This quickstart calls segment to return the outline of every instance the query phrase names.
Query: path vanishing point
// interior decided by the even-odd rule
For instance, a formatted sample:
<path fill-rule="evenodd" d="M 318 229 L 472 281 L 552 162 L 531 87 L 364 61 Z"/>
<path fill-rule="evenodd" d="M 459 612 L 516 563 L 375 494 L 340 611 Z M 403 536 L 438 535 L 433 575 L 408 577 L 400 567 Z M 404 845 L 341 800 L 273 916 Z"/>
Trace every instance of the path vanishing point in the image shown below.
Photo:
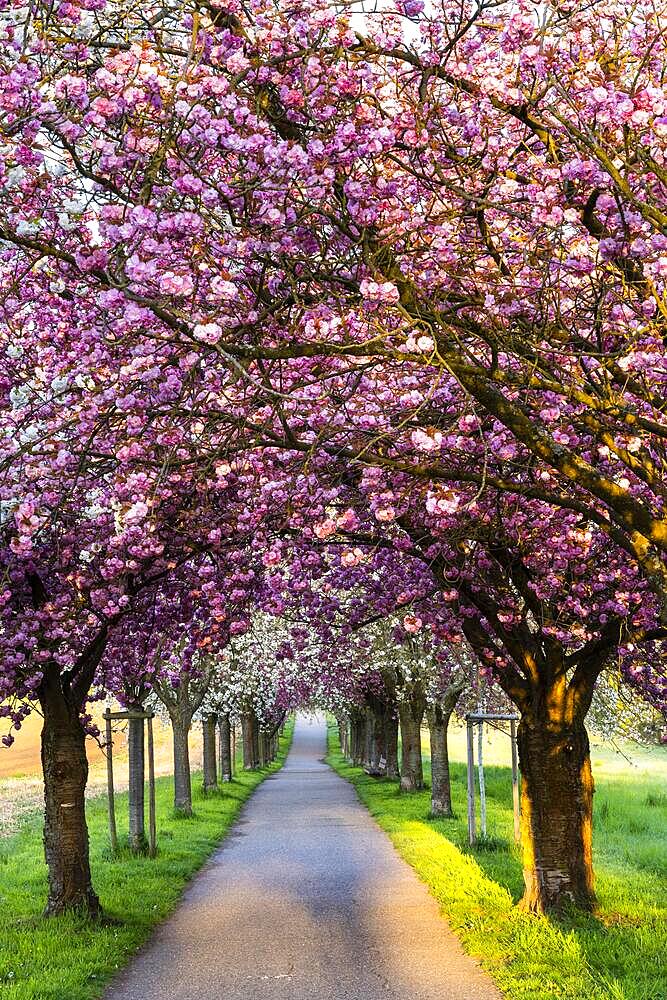
<path fill-rule="evenodd" d="M 438 905 L 358 800 L 353 787 L 322 762 L 327 747 L 325 718 L 298 715 L 290 754 L 283 769 L 265 780 L 254 793 L 224 842 L 189 886 L 174 914 L 162 925 L 105 994 L 105 1000 L 500 1000 L 501 994 L 473 959 L 469 958 L 439 912 Z"/>

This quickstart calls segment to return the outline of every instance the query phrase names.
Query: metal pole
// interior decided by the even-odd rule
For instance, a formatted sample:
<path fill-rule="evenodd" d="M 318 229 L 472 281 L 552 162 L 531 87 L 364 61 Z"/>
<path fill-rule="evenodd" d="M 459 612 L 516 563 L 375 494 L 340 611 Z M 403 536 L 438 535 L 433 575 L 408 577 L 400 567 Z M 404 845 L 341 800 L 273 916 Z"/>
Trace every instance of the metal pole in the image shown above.
<path fill-rule="evenodd" d="M 480 803 L 480 829 L 482 837 L 486 837 L 487 832 L 486 811 L 486 795 L 483 752 L 483 721 L 480 721 L 478 725 L 478 776 Z"/>
<path fill-rule="evenodd" d="M 113 769 L 113 764 L 112 755 L 113 751 L 111 719 L 108 710 L 104 714 L 106 725 L 106 746 L 107 768 L 108 804 L 109 827 L 111 848 L 115 854 L 118 849 L 118 843 L 115 812 Z"/>
<path fill-rule="evenodd" d="M 513 810 L 514 818 L 514 838 L 517 843 L 520 842 L 521 837 L 520 822 L 519 772 L 518 767 L 517 738 L 517 729 L 515 720 L 511 720 L 510 724 L 511 728 L 511 749 L 512 771 Z"/>
<path fill-rule="evenodd" d="M 468 830 L 469 842 L 472 846 L 476 840 L 475 806 L 474 797 L 475 793 L 474 784 L 474 754 L 473 731 L 473 723 L 468 719 L 467 726 L 467 784 L 468 806 Z"/>
<path fill-rule="evenodd" d="M 147 720 L 148 730 L 148 755 L 149 777 L 149 856 L 153 859 L 156 855 L 156 808 L 155 785 L 154 746 L 152 716 L 149 716 Z"/>

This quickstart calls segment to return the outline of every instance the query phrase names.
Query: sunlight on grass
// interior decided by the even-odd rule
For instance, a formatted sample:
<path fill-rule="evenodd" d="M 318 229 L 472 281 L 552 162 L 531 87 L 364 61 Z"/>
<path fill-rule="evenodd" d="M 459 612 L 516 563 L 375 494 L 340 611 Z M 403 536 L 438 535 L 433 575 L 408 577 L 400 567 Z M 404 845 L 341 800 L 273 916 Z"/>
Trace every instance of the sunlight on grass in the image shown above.
<path fill-rule="evenodd" d="M 348 765 L 341 756 L 335 726 L 329 726 L 329 763 L 355 786 L 360 797 L 402 855 L 426 883 L 469 953 L 477 957 L 510 999 L 521 1000 L 667 1000 L 667 804 L 664 796 L 667 756 L 663 751 L 640 752 L 641 764 L 635 768 L 625 762 L 625 772 L 611 750 L 597 747 L 594 847 L 600 908 L 595 918 L 574 914 L 560 922 L 527 916 L 514 906 L 523 890 L 520 856 L 513 842 L 509 768 L 497 764 L 487 767 L 489 849 L 468 847 L 467 840 L 465 766 L 455 760 L 452 765 L 454 820 L 429 819 L 430 792 L 401 794 L 397 783 L 368 777 L 362 770 Z M 502 760 L 507 750 L 500 738 L 489 747 L 488 760 Z M 458 756 L 456 732 L 452 756 Z"/>

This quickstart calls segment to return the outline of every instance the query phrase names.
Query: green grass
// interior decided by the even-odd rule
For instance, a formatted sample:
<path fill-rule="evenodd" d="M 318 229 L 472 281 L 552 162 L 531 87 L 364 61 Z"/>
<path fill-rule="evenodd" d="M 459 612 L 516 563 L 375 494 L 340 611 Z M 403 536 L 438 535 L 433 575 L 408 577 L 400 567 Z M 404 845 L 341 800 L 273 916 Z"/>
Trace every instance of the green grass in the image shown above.
<path fill-rule="evenodd" d="M 41 916 L 46 897 L 46 879 L 39 818 L 31 818 L 16 837 L 0 846 L 0 997 L 4 1000 L 91 1000 L 100 996 L 109 979 L 149 936 L 151 929 L 174 909 L 188 880 L 198 870 L 224 837 L 244 802 L 263 779 L 282 765 L 291 741 L 293 722 L 289 722 L 281 740 L 278 761 L 256 773 L 238 770 L 236 778 L 222 792 L 203 795 L 200 775 L 193 775 L 193 819 L 178 818 L 173 812 L 171 778 L 157 780 L 158 858 L 137 857 L 121 849 L 117 858 L 110 854 L 105 798 L 92 799 L 87 806 L 94 883 L 107 918 L 96 924 L 75 915 L 48 919 Z M 118 831 L 127 830 L 127 795 L 117 796 Z"/>
<path fill-rule="evenodd" d="M 328 761 L 339 773 L 353 783 L 362 801 L 432 892 L 469 953 L 477 957 L 510 999 L 528 1000 L 667 1000 L 667 799 L 665 782 L 667 757 L 663 751 L 639 754 L 642 766 L 633 768 L 605 748 L 594 748 L 593 761 L 596 780 L 594 853 L 600 911 L 593 918 L 575 914 L 560 922 L 528 916 L 514 907 L 523 890 L 520 858 L 512 837 L 510 769 L 497 765 L 486 768 L 488 804 L 488 837 L 486 845 L 472 850 L 467 843 L 465 764 L 452 763 L 454 809 L 458 817 L 452 820 L 429 819 L 430 792 L 401 794 L 395 781 L 373 779 L 343 760 L 335 727 L 330 724 Z"/>

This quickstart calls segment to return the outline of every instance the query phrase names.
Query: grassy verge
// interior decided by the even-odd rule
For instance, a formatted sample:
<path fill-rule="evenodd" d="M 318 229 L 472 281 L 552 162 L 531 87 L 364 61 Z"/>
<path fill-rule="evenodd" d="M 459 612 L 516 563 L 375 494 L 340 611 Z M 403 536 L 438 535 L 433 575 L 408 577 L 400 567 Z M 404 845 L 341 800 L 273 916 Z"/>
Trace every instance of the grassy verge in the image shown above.
<path fill-rule="evenodd" d="M 100 996 L 109 979 L 147 938 L 151 930 L 173 910 L 187 881 L 198 870 L 224 837 L 244 802 L 263 779 L 282 765 L 291 741 L 293 725 L 290 721 L 281 740 L 278 761 L 256 773 L 238 770 L 236 778 L 220 792 L 204 796 L 199 775 L 193 775 L 195 817 L 191 819 L 176 818 L 172 808 L 172 779 L 162 778 L 157 780 L 158 857 L 153 860 L 121 851 L 118 857 L 110 856 L 105 798 L 92 799 L 87 806 L 94 883 L 105 911 L 106 920 L 96 925 L 75 916 L 45 919 L 40 915 L 47 895 L 40 820 L 33 817 L 16 837 L 0 845 L 0 994 L 3 1000 L 92 1000 Z M 119 831 L 127 828 L 127 795 L 117 798 L 117 818 Z"/>
<path fill-rule="evenodd" d="M 483 850 L 467 846 L 465 764 L 452 763 L 455 820 L 429 820 L 430 793 L 401 794 L 395 782 L 370 778 L 360 769 L 350 766 L 342 757 L 335 726 L 329 725 L 329 764 L 356 787 L 359 797 L 438 900 L 445 915 L 470 954 L 476 956 L 510 999 L 517 1000 L 662 1000 L 667 999 L 667 793 L 659 772 L 639 773 L 596 767 L 595 858 L 600 909 L 595 917 L 573 916 L 563 922 L 525 916 L 514 907 L 523 889 L 519 854 L 513 844 L 509 768 L 498 766 L 488 767 L 487 780 L 489 838 Z"/>

